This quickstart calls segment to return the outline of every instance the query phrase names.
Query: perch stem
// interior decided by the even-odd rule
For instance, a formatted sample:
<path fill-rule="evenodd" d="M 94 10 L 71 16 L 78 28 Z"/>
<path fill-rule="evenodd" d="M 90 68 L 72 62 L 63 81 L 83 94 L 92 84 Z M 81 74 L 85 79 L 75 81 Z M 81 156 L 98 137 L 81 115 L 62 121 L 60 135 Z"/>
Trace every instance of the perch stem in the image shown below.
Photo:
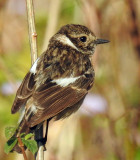
<path fill-rule="evenodd" d="M 37 35 L 35 27 L 35 18 L 34 11 L 33 0 L 26 0 L 27 15 L 28 23 L 29 40 L 30 42 L 31 58 L 32 65 L 34 63 L 37 58 L 38 54 L 37 53 Z"/>
<path fill-rule="evenodd" d="M 28 160 L 27 156 L 25 152 L 24 145 L 21 139 L 19 133 L 17 136 L 17 141 L 18 139 L 19 146 L 21 149 L 24 159 L 24 160 Z"/>
<path fill-rule="evenodd" d="M 31 56 L 31 60 L 32 66 L 33 64 L 37 58 L 38 57 L 37 50 L 37 35 L 35 27 L 35 20 L 34 9 L 33 0 L 26 0 L 27 16 L 28 22 L 28 26 L 29 38 L 30 44 Z M 39 156 L 36 156 L 36 160 L 44 160 L 44 150 L 42 149 L 43 147 L 40 141 L 37 141 L 39 148 L 37 153 L 35 153 Z"/>

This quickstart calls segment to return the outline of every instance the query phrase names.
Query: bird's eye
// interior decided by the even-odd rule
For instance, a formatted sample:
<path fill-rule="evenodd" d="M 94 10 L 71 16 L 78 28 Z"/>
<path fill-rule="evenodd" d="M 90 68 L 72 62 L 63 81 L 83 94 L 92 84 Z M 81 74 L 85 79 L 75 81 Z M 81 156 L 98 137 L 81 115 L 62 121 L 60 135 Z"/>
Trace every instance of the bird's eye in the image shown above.
<path fill-rule="evenodd" d="M 81 38 L 80 36 L 80 41 L 85 42 L 86 42 L 87 38 L 86 36 L 82 36 Z"/>

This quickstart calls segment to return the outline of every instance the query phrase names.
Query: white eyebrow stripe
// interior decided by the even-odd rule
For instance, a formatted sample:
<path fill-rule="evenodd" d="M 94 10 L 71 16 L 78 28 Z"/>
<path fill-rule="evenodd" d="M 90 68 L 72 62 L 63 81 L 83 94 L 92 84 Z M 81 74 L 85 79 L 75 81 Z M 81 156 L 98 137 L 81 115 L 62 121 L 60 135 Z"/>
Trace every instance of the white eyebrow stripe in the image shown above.
<path fill-rule="evenodd" d="M 73 44 L 69 38 L 64 35 L 62 35 L 60 34 L 56 39 L 63 43 L 64 44 L 65 44 L 72 47 L 73 48 L 77 50 L 79 49 Z"/>
<path fill-rule="evenodd" d="M 62 78 L 51 81 L 54 82 L 58 85 L 62 86 L 63 87 L 67 86 L 72 83 L 73 83 L 78 79 L 80 78 L 80 76 L 78 77 L 74 77 L 66 78 Z"/>
<path fill-rule="evenodd" d="M 30 70 L 31 73 L 35 74 L 36 72 L 37 63 L 39 59 L 39 57 L 32 66 Z"/>

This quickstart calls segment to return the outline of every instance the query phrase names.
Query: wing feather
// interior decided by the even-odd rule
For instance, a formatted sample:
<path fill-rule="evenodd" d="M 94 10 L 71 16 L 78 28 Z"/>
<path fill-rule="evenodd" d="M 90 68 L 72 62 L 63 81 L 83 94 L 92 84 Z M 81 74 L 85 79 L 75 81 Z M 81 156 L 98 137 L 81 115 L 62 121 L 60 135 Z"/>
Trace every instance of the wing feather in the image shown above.
<path fill-rule="evenodd" d="M 34 93 L 33 98 L 34 103 L 37 108 L 37 112 L 33 115 L 27 117 L 31 117 L 28 120 L 30 127 L 32 127 L 41 122 L 45 120 L 55 116 L 59 113 L 67 108 L 72 106 L 80 101 L 87 94 L 87 90 L 83 89 L 79 89 L 75 87 L 74 88 L 70 86 L 64 87 L 59 86 L 58 84 L 47 89 L 42 92 L 38 92 Z"/>
<path fill-rule="evenodd" d="M 70 108 L 78 105 L 79 107 L 88 92 L 88 90 L 91 86 L 94 80 L 85 76 L 82 76 L 72 83 L 68 83 L 68 85 L 66 86 L 62 86 L 56 82 L 51 79 L 47 78 L 46 81 L 45 81 L 38 86 L 36 81 L 35 80 L 36 78 L 34 74 L 29 72 L 25 77 L 22 83 L 17 92 L 15 100 L 12 107 L 12 113 L 16 113 L 24 104 L 25 106 L 25 118 L 29 126 L 32 127 L 42 122 L 47 119 L 52 118 L 56 116 L 61 117 L 65 117 L 65 115 L 63 116 L 62 112 L 65 114 L 70 115 L 66 113 L 67 111 L 71 113 L 77 109 L 75 108 Z"/>
<path fill-rule="evenodd" d="M 22 106 L 26 104 L 27 99 L 32 95 L 32 93 L 34 86 L 35 83 L 34 78 L 34 74 L 29 72 L 28 72 L 21 84 L 18 90 L 17 91 L 15 99 L 11 109 L 11 113 L 13 114 L 17 112 Z"/>

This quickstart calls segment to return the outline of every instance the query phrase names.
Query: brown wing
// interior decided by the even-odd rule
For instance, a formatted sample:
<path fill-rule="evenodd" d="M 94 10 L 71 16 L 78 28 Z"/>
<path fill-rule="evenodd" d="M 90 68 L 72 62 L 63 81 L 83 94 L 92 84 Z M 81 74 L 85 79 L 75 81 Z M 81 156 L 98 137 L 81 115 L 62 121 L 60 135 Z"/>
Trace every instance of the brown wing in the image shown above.
<path fill-rule="evenodd" d="M 70 86 L 66 87 L 63 87 L 56 85 L 42 91 L 36 92 L 34 93 L 33 98 L 33 102 L 37 109 L 35 113 L 31 112 L 32 108 L 33 107 L 29 107 L 28 111 L 25 113 L 27 113 L 26 117 L 28 117 L 29 126 L 32 127 L 40 123 L 45 120 L 55 116 L 62 111 L 67 108 L 72 106 L 81 100 L 87 94 L 87 90 L 83 89 L 78 89 L 74 87 L 74 88 Z M 31 115 L 28 115 L 29 114 Z"/>
<path fill-rule="evenodd" d="M 91 86 L 93 81 L 93 79 L 84 77 L 85 78 L 81 77 L 74 83 L 64 87 L 61 86 L 56 84 L 57 83 L 50 82 L 41 86 L 38 90 L 34 91 L 34 94 L 33 94 L 31 99 L 30 100 L 28 107 L 26 107 L 26 118 L 28 122 L 30 127 L 32 127 L 40 123 L 45 120 L 53 117 L 67 108 L 71 107 L 81 101 L 83 101 L 83 100 L 86 95 L 88 91 L 89 86 Z"/>
<path fill-rule="evenodd" d="M 16 96 L 14 102 L 12 106 L 11 113 L 13 114 L 17 112 L 21 107 L 22 106 L 25 104 L 26 104 L 26 102 L 32 94 L 32 93 L 34 86 L 35 83 L 34 78 L 34 74 L 29 72 L 28 72 L 21 84 L 16 94 Z"/>

